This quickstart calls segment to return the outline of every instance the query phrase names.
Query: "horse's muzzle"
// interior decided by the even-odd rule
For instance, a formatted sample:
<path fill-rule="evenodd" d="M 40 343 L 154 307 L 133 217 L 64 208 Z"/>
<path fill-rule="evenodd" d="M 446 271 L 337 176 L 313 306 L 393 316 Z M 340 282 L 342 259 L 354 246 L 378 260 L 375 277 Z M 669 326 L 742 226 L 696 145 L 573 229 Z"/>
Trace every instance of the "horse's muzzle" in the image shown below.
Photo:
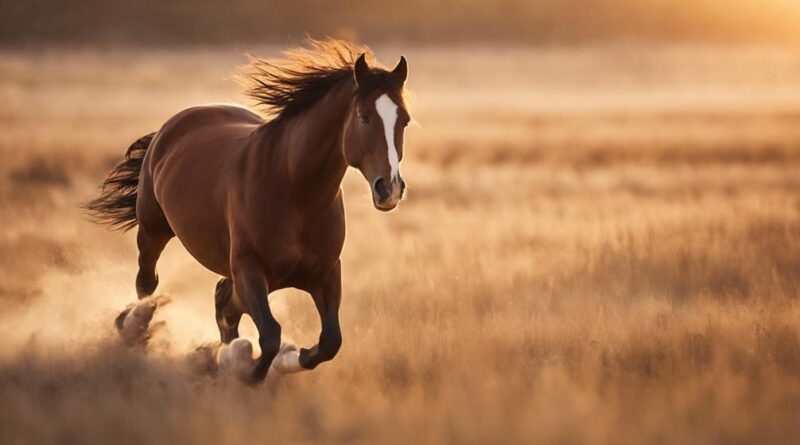
<path fill-rule="evenodd" d="M 389 211 L 395 208 L 403 197 L 406 186 L 405 181 L 399 176 L 393 180 L 389 181 L 383 177 L 380 177 L 373 182 L 372 189 L 373 203 L 376 208 L 383 211 Z"/>

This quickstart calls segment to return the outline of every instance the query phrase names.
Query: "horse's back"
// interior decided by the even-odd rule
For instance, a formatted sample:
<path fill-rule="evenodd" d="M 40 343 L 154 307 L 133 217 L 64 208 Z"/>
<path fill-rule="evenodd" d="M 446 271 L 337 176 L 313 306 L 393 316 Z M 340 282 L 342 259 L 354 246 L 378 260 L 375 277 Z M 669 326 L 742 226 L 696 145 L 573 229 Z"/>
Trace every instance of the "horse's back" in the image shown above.
<path fill-rule="evenodd" d="M 206 105 L 188 108 L 171 117 L 159 130 L 148 154 L 152 163 L 159 163 L 161 159 L 177 150 L 186 149 L 202 149 L 207 146 L 211 148 L 224 148 L 226 140 L 230 141 L 243 138 L 264 122 L 262 118 L 246 108 L 233 105 Z M 223 144 L 214 144 L 221 141 Z"/>

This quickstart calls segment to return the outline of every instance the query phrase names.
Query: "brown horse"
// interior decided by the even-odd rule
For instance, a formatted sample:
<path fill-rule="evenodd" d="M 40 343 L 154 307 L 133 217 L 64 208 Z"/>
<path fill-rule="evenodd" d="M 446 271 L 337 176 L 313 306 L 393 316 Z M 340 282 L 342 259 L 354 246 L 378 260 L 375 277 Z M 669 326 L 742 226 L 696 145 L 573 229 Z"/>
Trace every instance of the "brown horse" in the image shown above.
<path fill-rule="evenodd" d="M 103 183 L 101 196 L 87 204 L 88 211 L 100 222 L 125 231 L 138 225 L 137 243 L 139 252 L 136 288 L 139 299 L 153 295 L 158 283 L 155 265 L 167 242 L 176 235 L 192 256 L 208 269 L 222 276 L 215 293 L 216 317 L 222 343 L 227 344 L 238 338 L 238 324 L 243 312 L 250 315 L 258 331 L 261 356 L 255 360 L 250 378 L 253 382 L 262 381 L 281 347 L 281 328 L 270 311 L 267 294 L 290 286 L 310 293 L 322 320 L 318 345 L 283 357 L 282 370 L 293 371 L 311 369 L 335 356 L 342 342 L 338 315 L 341 297 L 341 272 L 340 255 L 345 237 L 345 218 L 340 185 L 348 165 L 359 169 L 371 187 L 374 206 L 383 212 L 396 208 L 406 188 L 398 168 L 403 156 L 403 132 L 410 119 L 402 96 L 408 70 L 404 57 L 392 71 L 368 66 L 369 51 L 346 42 L 309 40 L 308 48 L 287 51 L 285 61 L 254 59 L 248 68 L 248 94 L 269 110 L 273 118 L 267 121 L 245 108 L 226 105 L 194 106 L 175 115 L 156 132 L 140 138 L 128 150 L 127 155 Z M 122 313 L 117 324 L 120 328 L 129 314 Z"/>

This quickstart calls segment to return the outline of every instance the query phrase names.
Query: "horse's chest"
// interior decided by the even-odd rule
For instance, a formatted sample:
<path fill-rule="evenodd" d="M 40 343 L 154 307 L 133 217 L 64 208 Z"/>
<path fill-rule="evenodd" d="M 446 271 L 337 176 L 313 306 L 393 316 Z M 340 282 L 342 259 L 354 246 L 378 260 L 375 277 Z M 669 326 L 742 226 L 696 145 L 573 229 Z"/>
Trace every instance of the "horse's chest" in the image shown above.
<path fill-rule="evenodd" d="M 338 254 L 327 252 L 316 251 L 312 249 L 303 249 L 285 253 L 275 258 L 271 263 L 269 281 L 274 284 L 269 287 L 274 288 L 294 287 L 304 289 L 313 286 L 316 282 L 324 277 L 338 259 Z"/>
<path fill-rule="evenodd" d="M 300 233 L 294 233 L 285 237 L 286 242 L 278 255 L 272 258 L 272 265 L 271 269 L 272 281 L 283 287 L 291 287 L 304 288 L 312 286 L 319 280 L 325 277 L 327 273 L 339 259 L 344 239 L 344 231 L 334 224 L 329 230 Z"/>

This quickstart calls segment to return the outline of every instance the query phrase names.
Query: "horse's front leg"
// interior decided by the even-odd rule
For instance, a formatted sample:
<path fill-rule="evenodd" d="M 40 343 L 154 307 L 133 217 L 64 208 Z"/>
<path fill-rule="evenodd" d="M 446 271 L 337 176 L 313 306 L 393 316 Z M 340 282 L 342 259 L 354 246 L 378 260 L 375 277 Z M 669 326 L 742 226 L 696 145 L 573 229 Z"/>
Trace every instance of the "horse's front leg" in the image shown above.
<path fill-rule="evenodd" d="M 256 383 L 261 381 L 265 378 L 273 360 L 279 351 L 281 340 L 281 327 L 272 315 L 268 302 L 268 285 L 266 277 L 260 264 L 253 255 L 238 256 L 232 261 L 231 268 L 234 287 L 235 292 L 245 306 L 259 333 L 259 345 L 261 349 L 261 356 L 256 360 L 252 375 L 252 382 Z"/>
<path fill-rule="evenodd" d="M 224 344 L 228 344 L 239 337 L 238 327 L 241 319 L 242 313 L 236 306 L 233 296 L 233 280 L 229 278 L 221 278 L 216 286 L 215 293 L 215 312 L 216 320 L 220 334 L 220 341 Z"/>
<path fill-rule="evenodd" d="M 335 266 L 323 282 L 315 289 L 311 293 L 321 319 L 321 331 L 318 344 L 309 349 L 302 348 L 299 354 L 299 365 L 304 369 L 313 369 L 321 363 L 333 359 L 339 350 L 342 342 L 339 320 L 339 310 L 341 299 L 341 263 L 337 261 Z"/>

